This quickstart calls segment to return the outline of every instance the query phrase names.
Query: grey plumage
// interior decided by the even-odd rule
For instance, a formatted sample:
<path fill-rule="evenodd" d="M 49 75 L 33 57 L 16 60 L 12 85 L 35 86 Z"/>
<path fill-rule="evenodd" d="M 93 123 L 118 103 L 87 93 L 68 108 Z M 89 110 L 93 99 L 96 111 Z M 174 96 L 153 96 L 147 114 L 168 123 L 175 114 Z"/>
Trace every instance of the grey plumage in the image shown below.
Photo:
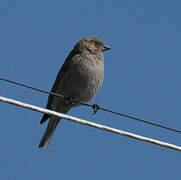
<path fill-rule="evenodd" d="M 51 91 L 63 95 L 67 97 L 74 98 L 78 101 L 82 102 L 86 102 L 92 99 L 98 91 L 102 85 L 104 77 L 104 58 L 103 51 L 111 49 L 109 47 L 103 44 L 101 40 L 96 37 L 91 36 L 78 41 L 69 55 L 66 59 L 58 74 Z M 48 115 L 44 114 L 40 123 L 44 123 L 48 118 L 50 118 L 47 128 L 41 141 L 39 147 L 45 146 L 46 149 L 48 149 L 50 143 L 55 130 L 60 120 L 59 118 L 54 117 L 50 117 Z M 55 96 L 49 95 L 47 106 L 46 108 L 59 112 L 63 113 L 67 113 L 73 106 L 77 106 L 80 104 L 76 104 L 72 106 L 68 100 L 64 98 L 60 98 Z"/>

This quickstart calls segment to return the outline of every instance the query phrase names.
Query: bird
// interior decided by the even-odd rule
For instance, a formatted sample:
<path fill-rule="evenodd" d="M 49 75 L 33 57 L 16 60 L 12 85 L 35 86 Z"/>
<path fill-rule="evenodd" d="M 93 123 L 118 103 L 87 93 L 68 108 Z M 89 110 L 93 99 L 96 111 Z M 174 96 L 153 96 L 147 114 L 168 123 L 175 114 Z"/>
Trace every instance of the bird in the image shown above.
<path fill-rule="evenodd" d="M 69 99 L 65 98 L 61 98 L 50 94 L 48 100 L 46 108 L 54 111 L 66 114 L 72 107 L 80 106 L 79 102 L 87 102 L 91 100 L 97 93 L 101 87 L 103 83 L 104 77 L 104 51 L 110 50 L 111 48 L 103 43 L 98 37 L 93 36 L 89 36 L 82 39 L 77 42 L 63 64 L 58 73 L 55 81 L 51 90 L 53 92 L 64 96 L 69 98 Z M 40 122 L 42 124 L 49 119 L 48 125 L 42 138 L 39 145 L 39 148 L 44 147 L 48 150 L 51 140 L 54 134 L 56 128 L 61 119 L 57 117 L 44 114 Z M 70 99 L 75 99 L 74 100 L 74 103 L 70 103 Z"/>

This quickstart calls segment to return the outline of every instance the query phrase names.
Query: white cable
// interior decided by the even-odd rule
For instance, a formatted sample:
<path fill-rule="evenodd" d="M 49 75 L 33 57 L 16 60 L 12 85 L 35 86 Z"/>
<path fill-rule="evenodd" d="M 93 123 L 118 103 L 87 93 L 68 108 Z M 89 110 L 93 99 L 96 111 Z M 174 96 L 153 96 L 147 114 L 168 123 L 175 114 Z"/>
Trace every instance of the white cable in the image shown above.
<path fill-rule="evenodd" d="M 24 103 L 11 99 L 3 97 L 0 96 L 0 101 L 22 107 L 24 108 L 33 110 L 38 112 L 45 113 L 49 115 L 51 115 L 59 117 L 65 119 L 82 124 L 89 126 L 107 131 L 118 134 L 124 136 L 125 136 L 142 141 L 154 144 L 168 148 L 179 151 L 181 151 L 181 147 L 168 143 L 157 140 L 150 138 L 149 138 L 131 133 L 113 128 L 99 124 L 98 124 L 81 119 L 64 114 L 55 112 L 47 109 L 42 108 L 32 105 Z"/>

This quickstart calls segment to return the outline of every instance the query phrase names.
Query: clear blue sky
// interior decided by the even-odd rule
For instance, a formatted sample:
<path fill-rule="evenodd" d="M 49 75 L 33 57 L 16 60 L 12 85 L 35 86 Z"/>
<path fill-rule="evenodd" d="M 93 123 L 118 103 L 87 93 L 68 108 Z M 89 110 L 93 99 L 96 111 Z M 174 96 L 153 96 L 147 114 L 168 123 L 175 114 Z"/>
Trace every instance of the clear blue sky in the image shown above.
<path fill-rule="evenodd" d="M 95 0 L 90 1 L 76 0 L 49 1 L 45 0 L 36 1 L 12 0 L 0 0 L 0 71 L 5 77 L 29 84 L 43 89 L 50 90 L 60 67 L 75 43 L 86 36 L 95 35 L 113 49 L 105 54 L 105 78 L 103 87 L 92 102 L 121 112 L 139 117 L 175 128 L 181 129 L 180 105 L 181 99 L 181 84 L 180 80 L 181 74 L 181 55 L 180 51 L 181 43 L 181 2 L 177 0 L 172 1 L 164 0 L 99 1 Z M 46 126 L 39 124 L 42 114 L 3 103 L 0 103 L 1 120 L 0 133 L 0 179 L 7 180 L 24 179 L 28 180 L 37 179 L 49 180 L 54 179 L 71 179 L 75 180 L 110 179 L 162 179 L 167 180 L 180 178 L 180 171 L 181 153 L 172 150 L 138 141 L 74 123 L 63 120 L 58 127 L 49 150 L 38 149 L 38 145 Z M 181 135 L 157 128 L 100 111 L 96 115 L 92 115 L 92 109 L 85 107 L 77 107 L 68 114 L 94 122 L 153 138 L 176 144 L 181 146 Z M 0 82 L 0 95 L 12 98 L 38 106 L 45 107 L 47 100 L 47 95 L 38 92 L 2 82 Z"/>

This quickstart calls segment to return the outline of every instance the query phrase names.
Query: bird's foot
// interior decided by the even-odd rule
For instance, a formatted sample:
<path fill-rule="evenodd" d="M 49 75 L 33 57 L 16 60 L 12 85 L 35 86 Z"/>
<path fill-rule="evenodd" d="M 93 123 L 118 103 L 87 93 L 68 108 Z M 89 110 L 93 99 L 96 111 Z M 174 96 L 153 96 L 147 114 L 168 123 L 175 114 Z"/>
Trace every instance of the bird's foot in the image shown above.
<path fill-rule="evenodd" d="M 68 105 L 71 106 L 73 106 L 77 104 L 78 102 L 78 100 L 77 99 L 73 97 L 70 97 L 66 99 L 69 101 Z"/>
<path fill-rule="evenodd" d="M 92 107 L 94 112 L 92 113 L 95 114 L 96 114 L 100 107 L 98 104 L 93 104 Z"/>

